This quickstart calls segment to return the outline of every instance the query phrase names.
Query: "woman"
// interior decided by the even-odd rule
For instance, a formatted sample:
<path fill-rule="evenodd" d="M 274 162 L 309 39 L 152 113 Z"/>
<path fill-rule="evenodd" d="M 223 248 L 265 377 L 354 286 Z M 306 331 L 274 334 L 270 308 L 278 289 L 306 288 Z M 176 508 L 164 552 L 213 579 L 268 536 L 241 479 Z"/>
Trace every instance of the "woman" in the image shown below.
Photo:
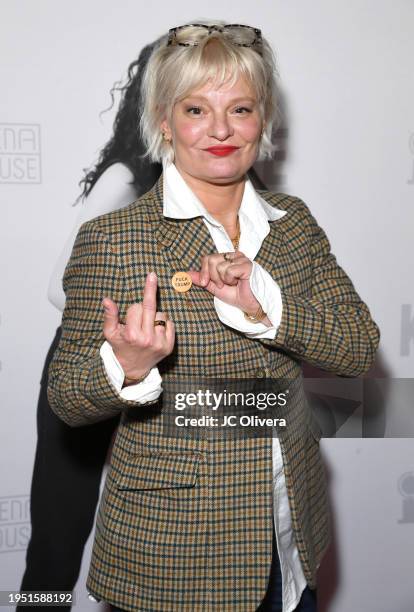
<path fill-rule="evenodd" d="M 141 131 L 151 160 L 163 160 L 163 175 L 152 190 L 129 207 L 85 224 L 80 230 L 63 280 L 67 299 L 62 326 L 62 339 L 50 369 L 49 396 L 53 410 L 68 424 L 76 426 L 122 415 L 98 515 L 88 586 L 93 595 L 123 610 L 237 610 L 315 611 L 316 572 L 329 540 L 329 521 L 318 441 L 320 434 L 306 411 L 306 404 L 289 403 L 290 428 L 279 438 L 254 436 L 247 439 L 170 436 L 164 428 L 172 392 L 186 376 L 242 381 L 254 377 L 298 379 L 302 360 L 347 377 L 360 375 L 371 366 L 380 336 L 367 308 L 330 252 L 329 241 L 304 204 L 295 197 L 255 191 L 246 174 L 257 158 L 272 152 L 271 135 L 277 117 L 275 71 L 271 49 L 257 28 L 213 22 L 172 28 L 152 53 L 143 78 Z"/>
<path fill-rule="evenodd" d="M 60 327 L 48 352 L 42 377 L 37 412 L 38 437 L 31 489 L 31 536 L 26 557 L 26 566 L 20 589 L 29 591 L 52 590 L 73 590 L 78 578 L 84 547 L 92 528 L 98 499 L 102 471 L 112 435 L 118 423 L 118 417 L 89 427 L 74 430 L 61 421 L 51 410 L 47 398 L 47 370 L 60 337 Z M 52 304 L 62 312 L 66 303 L 61 281 L 78 231 L 84 221 L 125 206 L 150 189 L 160 176 L 161 165 L 142 158 L 143 146 L 138 134 L 137 110 L 143 70 L 154 47 L 153 43 L 144 48 L 128 68 L 128 79 L 124 86 L 116 88 L 121 92 L 121 99 L 114 123 L 112 136 L 100 153 L 98 162 L 83 178 L 82 204 L 76 224 L 67 241 L 54 269 L 50 282 L 48 296 Z"/>

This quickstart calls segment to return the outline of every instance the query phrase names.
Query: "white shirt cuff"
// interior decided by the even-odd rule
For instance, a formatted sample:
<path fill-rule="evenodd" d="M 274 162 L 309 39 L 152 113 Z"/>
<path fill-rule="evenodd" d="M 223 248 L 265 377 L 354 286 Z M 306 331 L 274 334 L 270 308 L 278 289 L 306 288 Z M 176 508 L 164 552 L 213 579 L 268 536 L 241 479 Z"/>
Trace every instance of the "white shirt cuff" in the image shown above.
<path fill-rule="evenodd" d="M 242 310 L 219 299 L 214 296 L 214 304 L 219 319 L 225 324 L 244 333 L 248 338 L 265 338 L 274 339 L 282 317 L 282 300 L 279 286 L 266 270 L 263 269 L 257 262 L 253 261 L 252 272 L 249 279 L 251 289 L 253 294 L 260 304 L 273 326 L 269 327 L 262 323 L 253 323 L 248 321 L 244 316 Z"/>
<path fill-rule="evenodd" d="M 124 372 L 121 365 L 116 357 L 110 344 L 105 340 L 100 349 L 100 354 L 103 361 L 106 372 L 111 383 L 114 387 L 121 398 L 143 404 L 157 399 L 162 392 L 162 380 L 157 367 L 153 367 L 147 376 L 142 382 L 122 388 L 125 376 Z"/>

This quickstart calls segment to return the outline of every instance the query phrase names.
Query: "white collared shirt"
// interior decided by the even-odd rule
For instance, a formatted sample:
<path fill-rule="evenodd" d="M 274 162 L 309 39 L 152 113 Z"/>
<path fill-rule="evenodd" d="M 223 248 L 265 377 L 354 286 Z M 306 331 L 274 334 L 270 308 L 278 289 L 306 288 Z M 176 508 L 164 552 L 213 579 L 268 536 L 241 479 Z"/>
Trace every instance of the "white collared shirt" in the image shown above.
<path fill-rule="evenodd" d="M 282 302 L 280 289 L 276 281 L 257 262 L 253 261 L 270 230 L 269 222 L 280 219 L 286 212 L 271 206 L 256 192 L 250 180 L 246 178 L 242 201 L 239 209 L 240 233 L 239 250 L 254 262 L 249 280 L 251 289 L 273 326 L 269 327 L 262 323 L 252 323 L 246 320 L 241 310 L 214 297 L 214 304 L 218 317 L 224 324 L 240 331 L 253 340 L 257 338 L 274 338 L 282 317 Z M 278 438 L 273 438 L 272 451 L 275 531 L 282 575 L 283 603 L 283 612 L 292 612 L 297 606 L 306 583 L 293 533 L 280 444 Z M 218 252 L 226 252 L 235 250 L 225 229 L 206 209 L 187 184 L 173 163 L 163 167 L 163 216 L 171 218 L 183 219 L 202 216 Z M 142 403 L 157 399 L 162 392 L 162 380 L 157 367 L 154 367 L 142 383 L 123 388 L 124 373 L 109 344 L 105 341 L 100 351 L 108 376 L 116 390 L 122 398 Z"/>

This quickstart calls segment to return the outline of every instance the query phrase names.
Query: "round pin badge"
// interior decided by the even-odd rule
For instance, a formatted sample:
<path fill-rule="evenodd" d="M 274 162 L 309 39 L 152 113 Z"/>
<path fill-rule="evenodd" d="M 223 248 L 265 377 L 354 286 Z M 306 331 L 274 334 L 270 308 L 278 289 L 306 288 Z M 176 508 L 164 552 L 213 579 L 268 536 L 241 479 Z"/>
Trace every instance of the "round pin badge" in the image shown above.
<path fill-rule="evenodd" d="M 172 285 L 176 292 L 185 292 L 189 291 L 192 285 L 192 280 L 190 275 L 186 272 L 176 272 L 172 278 Z"/>

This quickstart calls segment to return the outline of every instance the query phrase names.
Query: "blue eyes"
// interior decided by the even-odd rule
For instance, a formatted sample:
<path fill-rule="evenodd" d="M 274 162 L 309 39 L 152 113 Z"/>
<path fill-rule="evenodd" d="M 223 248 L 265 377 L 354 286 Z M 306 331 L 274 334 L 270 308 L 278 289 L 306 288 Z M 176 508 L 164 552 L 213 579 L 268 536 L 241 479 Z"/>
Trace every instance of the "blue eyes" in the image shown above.
<path fill-rule="evenodd" d="M 196 106 L 192 106 L 187 109 L 186 110 L 187 113 L 193 115 L 199 115 L 203 112 L 201 108 Z M 236 114 L 241 114 L 250 113 L 253 111 L 252 110 L 246 107 L 237 107 L 235 110 Z"/>

